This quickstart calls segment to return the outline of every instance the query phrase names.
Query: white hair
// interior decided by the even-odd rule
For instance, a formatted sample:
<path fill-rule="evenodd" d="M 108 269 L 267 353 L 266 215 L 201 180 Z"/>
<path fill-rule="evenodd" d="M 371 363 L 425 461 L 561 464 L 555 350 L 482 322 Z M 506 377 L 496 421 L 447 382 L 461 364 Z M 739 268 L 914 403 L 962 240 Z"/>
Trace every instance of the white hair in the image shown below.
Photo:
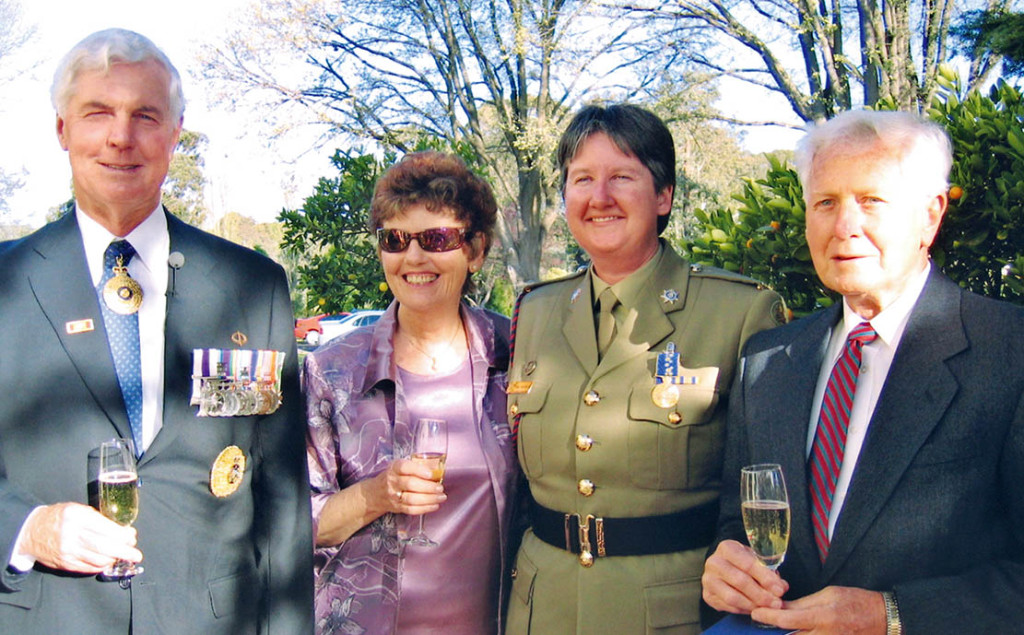
<path fill-rule="evenodd" d="M 911 170 L 919 178 L 908 185 L 917 185 L 929 195 L 945 193 L 948 188 L 948 177 L 952 162 L 952 146 L 948 135 L 943 127 L 917 115 L 906 112 L 886 111 L 854 110 L 844 112 L 821 124 L 809 124 L 807 135 L 797 143 L 794 161 L 801 182 L 806 189 L 816 155 L 825 149 L 838 145 L 848 148 L 866 150 L 881 147 L 899 161 L 904 170 Z"/>
<path fill-rule="evenodd" d="M 171 113 L 175 121 L 181 121 L 185 106 L 185 102 L 180 75 L 167 56 L 151 40 L 133 31 L 117 28 L 113 28 L 92 33 L 74 46 L 62 59 L 58 65 L 51 89 L 51 101 L 59 116 L 63 115 L 74 91 L 74 84 L 79 74 L 84 71 L 108 71 L 113 63 L 139 63 L 153 60 L 166 69 L 170 78 L 168 89 Z"/>

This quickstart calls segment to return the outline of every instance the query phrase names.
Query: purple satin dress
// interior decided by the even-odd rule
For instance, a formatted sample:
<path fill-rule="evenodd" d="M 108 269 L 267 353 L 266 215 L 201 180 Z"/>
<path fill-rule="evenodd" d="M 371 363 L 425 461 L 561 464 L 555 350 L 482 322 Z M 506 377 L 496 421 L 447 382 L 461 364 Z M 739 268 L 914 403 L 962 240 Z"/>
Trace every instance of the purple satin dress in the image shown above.
<path fill-rule="evenodd" d="M 424 516 L 424 531 L 440 546 L 432 548 L 406 546 L 404 552 L 397 632 L 403 635 L 492 635 L 497 632 L 500 567 L 498 516 L 472 407 L 470 364 L 466 361 L 451 375 L 426 377 L 399 369 L 406 392 L 411 422 L 423 417 L 445 419 L 448 425 L 448 449 L 444 486 L 448 499 L 438 511 Z M 408 531 L 412 533 L 418 529 L 419 517 L 407 517 Z"/>

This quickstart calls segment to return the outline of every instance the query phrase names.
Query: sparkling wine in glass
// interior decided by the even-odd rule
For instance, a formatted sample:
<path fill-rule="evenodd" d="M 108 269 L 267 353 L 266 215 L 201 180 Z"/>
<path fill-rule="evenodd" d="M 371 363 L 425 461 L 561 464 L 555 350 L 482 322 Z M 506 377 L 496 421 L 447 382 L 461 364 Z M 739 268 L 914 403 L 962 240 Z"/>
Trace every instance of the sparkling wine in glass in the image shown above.
<path fill-rule="evenodd" d="M 424 418 L 417 421 L 414 429 L 411 459 L 415 462 L 428 466 L 432 471 L 432 479 L 438 482 L 442 482 L 444 474 L 447 452 L 447 425 L 445 420 Z M 409 544 L 427 547 L 437 547 L 438 543 L 429 538 L 424 530 L 424 515 L 419 515 L 419 530 L 407 540 Z"/>
<path fill-rule="evenodd" d="M 100 448 L 99 475 L 99 509 L 104 516 L 122 525 L 131 526 L 137 518 L 139 505 L 138 480 L 134 451 L 131 441 L 126 439 L 115 439 L 103 443 Z M 143 567 L 124 560 L 119 560 L 102 572 L 104 577 L 113 579 L 126 578 L 142 573 Z"/>
<path fill-rule="evenodd" d="M 787 492 L 781 466 L 777 464 L 759 464 L 741 468 L 741 511 L 748 542 L 758 559 L 772 570 L 777 569 L 783 562 L 788 545 L 790 530 L 790 510 Z M 771 626 L 754 622 L 756 626 L 770 628 Z"/>

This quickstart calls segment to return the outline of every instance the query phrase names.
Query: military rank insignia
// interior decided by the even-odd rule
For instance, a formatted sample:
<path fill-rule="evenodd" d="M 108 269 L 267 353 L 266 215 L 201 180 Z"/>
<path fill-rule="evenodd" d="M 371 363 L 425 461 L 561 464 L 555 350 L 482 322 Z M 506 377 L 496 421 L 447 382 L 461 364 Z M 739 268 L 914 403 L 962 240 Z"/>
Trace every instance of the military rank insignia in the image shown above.
<path fill-rule="evenodd" d="M 275 412 L 282 401 L 281 380 L 286 352 L 267 350 L 251 350 L 193 349 L 193 387 L 190 404 L 198 407 L 198 417 L 223 417 L 265 415 Z"/>

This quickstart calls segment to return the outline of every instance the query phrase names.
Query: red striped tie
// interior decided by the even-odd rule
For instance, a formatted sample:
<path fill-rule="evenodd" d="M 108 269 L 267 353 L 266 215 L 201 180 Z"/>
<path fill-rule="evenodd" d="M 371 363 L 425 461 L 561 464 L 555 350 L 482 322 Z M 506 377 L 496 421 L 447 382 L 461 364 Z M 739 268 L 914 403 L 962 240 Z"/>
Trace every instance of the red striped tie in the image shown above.
<path fill-rule="evenodd" d="M 822 562 L 826 559 L 829 548 L 828 528 L 830 511 L 836 484 L 842 462 L 852 404 L 861 362 L 863 346 L 877 338 L 877 334 L 868 322 L 863 322 L 852 330 L 827 382 L 812 449 L 809 466 L 809 481 L 811 493 L 812 517 L 815 539 Z"/>

